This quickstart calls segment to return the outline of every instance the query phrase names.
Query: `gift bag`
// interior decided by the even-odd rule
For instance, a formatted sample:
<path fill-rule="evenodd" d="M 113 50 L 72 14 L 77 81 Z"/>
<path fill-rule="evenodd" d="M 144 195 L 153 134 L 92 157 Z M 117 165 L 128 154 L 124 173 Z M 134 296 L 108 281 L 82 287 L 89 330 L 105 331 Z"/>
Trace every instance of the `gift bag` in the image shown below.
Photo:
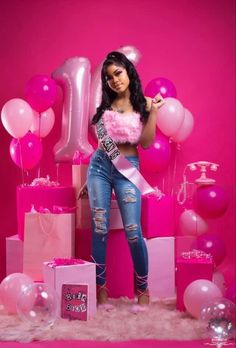
<path fill-rule="evenodd" d="M 74 213 L 61 214 L 41 213 L 25 213 L 25 238 L 23 252 L 23 272 L 31 277 L 33 280 L 42 281 L 43 277 L 43 262 L 50 260 L 56 257 L 67 257 L 69 258 L 74 256 L 74 243 L 75 221 L 75 217 Z"/>

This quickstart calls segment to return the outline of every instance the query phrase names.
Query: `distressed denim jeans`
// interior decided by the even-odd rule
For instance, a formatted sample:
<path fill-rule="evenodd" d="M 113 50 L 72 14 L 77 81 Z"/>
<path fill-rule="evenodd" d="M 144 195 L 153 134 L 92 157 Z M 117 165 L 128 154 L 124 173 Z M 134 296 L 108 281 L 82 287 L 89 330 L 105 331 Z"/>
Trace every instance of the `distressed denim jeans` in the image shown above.
<path fill-rule="evenodd" d="M 87 183 L 89 199 L 92 217 L 92 254 L 93 260 L 96 264 L 96 281 L 98 285 L 105 285 L 106 281 L 106 249 L 109 226 L 110 207 L 112 191 L 114 189 L 118 205 L 120 210 L 125 232 L 132 258 L 136 277 L 136 284 L 137 288 L 143 290 L 147 288 L 148 264 L 148 257 L 146 245 L 142 235 L 140 220 L 141 210 L 141 194 L 134 184 L 132 183 L 117 170 L 103 150 L 97 149 L 91 158 L 87 173 Z M 139 160 L 137 156 L 126 156 L 130 163 L 139 169 Z"/>

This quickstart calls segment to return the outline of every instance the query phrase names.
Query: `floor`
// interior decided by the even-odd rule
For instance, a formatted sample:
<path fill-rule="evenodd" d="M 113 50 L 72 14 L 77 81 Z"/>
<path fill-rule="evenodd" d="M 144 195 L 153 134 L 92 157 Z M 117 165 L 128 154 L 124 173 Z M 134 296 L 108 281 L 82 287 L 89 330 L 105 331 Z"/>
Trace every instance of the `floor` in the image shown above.
<path fill-rule="evenodd" d="M 0 342 L 0 348 L 54 348 L 142 348 L 140 347 L 147 348 L 193 348 L 214 347 L 204 344 L 207 342 L 202 340 L 194 341 L 169 341 L 147 340 L 142 340 L 140 341 L 114 342 L 109 342 L 87 341 L 49 341 L 45 342 L 41 341 L 27 343 L 9 342 Z M 224 346 L 221 348 L 227 347 L 236 348 L 235 342 L 228 346 Z"/>

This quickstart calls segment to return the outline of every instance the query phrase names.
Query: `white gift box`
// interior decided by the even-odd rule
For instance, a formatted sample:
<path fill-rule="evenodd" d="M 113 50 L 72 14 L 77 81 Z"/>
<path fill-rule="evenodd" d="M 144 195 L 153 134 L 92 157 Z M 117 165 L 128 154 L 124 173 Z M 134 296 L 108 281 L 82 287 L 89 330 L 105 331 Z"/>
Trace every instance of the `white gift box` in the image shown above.
<path fill-rule="evenodd" d="M 149 275 L 148 279 L 150 296 L 152 300 L 159 299 L 167 299 L 175 298 L 175 242 L 174 237 L 155 237 L 157 238 L 147 239 L 146 243 L 148 251 L 149 265 Z"/>

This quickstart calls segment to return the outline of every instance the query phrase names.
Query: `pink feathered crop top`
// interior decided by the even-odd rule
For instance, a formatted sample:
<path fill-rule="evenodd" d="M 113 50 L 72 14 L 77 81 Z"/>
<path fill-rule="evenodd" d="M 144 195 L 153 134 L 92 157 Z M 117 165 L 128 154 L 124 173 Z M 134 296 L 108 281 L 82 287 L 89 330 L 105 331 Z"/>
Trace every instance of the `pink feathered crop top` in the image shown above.
<path fill-rule="evenodd" d="M 109 136 L 113 139 L 115 143 L 127 143 L 136 144 L 138 143 L 143 129 L 143 125 L 140 119 L 140 114 L 135 112 L 130 113 L 128 114 L 120 113 L 116 111 L 110 110 L 106 110 L 103 115 L 103 122 Z"/>

